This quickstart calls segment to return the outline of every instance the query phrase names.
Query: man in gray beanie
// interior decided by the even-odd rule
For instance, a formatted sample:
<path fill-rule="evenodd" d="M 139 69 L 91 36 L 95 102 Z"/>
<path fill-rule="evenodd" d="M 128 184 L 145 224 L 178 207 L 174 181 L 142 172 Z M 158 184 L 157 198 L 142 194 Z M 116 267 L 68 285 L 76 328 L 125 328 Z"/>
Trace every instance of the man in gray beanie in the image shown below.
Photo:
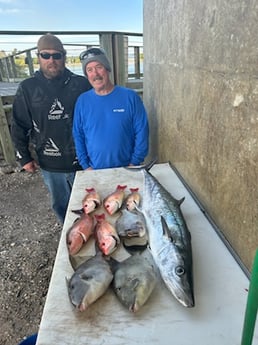
<path fill-rule="evenodd" d="M 51 34 L 46 34 L 39 38 L 37 45 L 38 50 L 37 54 L 40 68 L 32 77 L 24 80 L 20 84 L 13 105 L 13 113 L 12 136 L 18 160 L 24 170 L 30 173 L 35 173 L 39 166 L 45 183 L 50 193 L 52 206 L 54 211 L 61 223 L 65 222 L 64 221 L 73 182 L 76 170 L 82 170 L 77 160 L 72 134 L 72 127 L 74 106 L 78 96 L 91 88 L 87 79 L 83 76 L 76 75 L 65 67 L 66 52 L 61 41 L 55 36 Z M 31 141 L 35 147 L 36 156 L 31 154 Z"/>
<path fill-rule="evenodd" d="M 85 51 L 80 54 L 80 59 L 82 64 L 82 68 L 83 72 L 86 76 L 87 78 L 87 74 L 85 69 L 88 63 L 93 61 L 97 61 L 103 65 L 106 69 L 107 71 L 111 72 L 110 62 L 109 62 L 108 58 L 107 58 L 104 50 L 99 48 L 91 48 Z"/>
<path fill-rule="evenodd" d="M 138 165 L 142 163 L 148 151 L 148 140 L 149 132 L 147 116 L 142 100 L 136 92 L 131 89 L 113 84 L 110 78 L 111 67 L 104 50 L 97 48 L 92 48 L 81 53 L 80 58 L 82 65 L 83 71 L 93 88 L 79 96 L 75 108 L 73 127 L 73 135 L 78 159 L 83 169 L 102 169 L 107 168 L 122 167 L 130 165 Z"/>

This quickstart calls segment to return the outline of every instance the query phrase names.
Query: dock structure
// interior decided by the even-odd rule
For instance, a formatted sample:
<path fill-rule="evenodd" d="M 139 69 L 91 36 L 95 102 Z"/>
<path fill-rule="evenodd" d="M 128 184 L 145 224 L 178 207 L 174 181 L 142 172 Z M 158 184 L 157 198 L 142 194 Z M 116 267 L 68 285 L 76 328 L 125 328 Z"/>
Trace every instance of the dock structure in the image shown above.
<path fill-rule="evenodd" d="M 5 162 L 13 167 L 15 164 L 15 156 L 13 144 L 11 139 L 10 130 L 12 114 L 12 105 L 15 94 L 18 87 L 18 83 L 12 83 L 0 82 L 0 144 L 0 148 L 2 152 Z"/>

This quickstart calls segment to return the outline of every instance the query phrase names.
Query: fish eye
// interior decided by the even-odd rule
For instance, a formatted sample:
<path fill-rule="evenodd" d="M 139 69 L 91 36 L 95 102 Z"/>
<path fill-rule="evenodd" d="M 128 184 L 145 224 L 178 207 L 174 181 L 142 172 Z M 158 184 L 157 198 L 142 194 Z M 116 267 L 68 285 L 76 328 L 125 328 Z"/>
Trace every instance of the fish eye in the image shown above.
<path fill-rule="evenodd" d="M 181 266 L 177 266 L 175 270 L 175 271 L 178 276 L 180 276 L 184 275 L 185 272 L 184 267 Z"/>

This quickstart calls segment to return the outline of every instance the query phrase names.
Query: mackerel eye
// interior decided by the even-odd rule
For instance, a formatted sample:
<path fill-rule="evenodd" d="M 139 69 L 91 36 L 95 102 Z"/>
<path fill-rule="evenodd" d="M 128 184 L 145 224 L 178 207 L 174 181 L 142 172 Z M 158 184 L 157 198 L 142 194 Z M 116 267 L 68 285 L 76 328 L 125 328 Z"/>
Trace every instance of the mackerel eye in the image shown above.
<path fill-rule="evenodd" d="M 180 276 L 184 275 L 185 271 L 183 267 L 181 266 L 177 266 L 175 270 L 175 271 L 178 276 Z"/>

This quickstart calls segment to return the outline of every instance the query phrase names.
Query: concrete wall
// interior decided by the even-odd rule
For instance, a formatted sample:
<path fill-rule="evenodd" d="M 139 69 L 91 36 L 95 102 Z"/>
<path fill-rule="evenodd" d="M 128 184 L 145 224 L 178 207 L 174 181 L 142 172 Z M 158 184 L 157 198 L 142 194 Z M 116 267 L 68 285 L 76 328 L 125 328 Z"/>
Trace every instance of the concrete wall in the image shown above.
<path fill-rule="evenodd" d="M 144 102 L 149 113 L 151 132 L 151 155 L 158 154 L 159 162 L 170 161 L 177 169 L 236 251 L 245 265 L 250 271 L 258 241 L 258 24 L 258 2 L 254 0 L 209 0 L 205 1 L 193 0 L 144 0 Z"/>

